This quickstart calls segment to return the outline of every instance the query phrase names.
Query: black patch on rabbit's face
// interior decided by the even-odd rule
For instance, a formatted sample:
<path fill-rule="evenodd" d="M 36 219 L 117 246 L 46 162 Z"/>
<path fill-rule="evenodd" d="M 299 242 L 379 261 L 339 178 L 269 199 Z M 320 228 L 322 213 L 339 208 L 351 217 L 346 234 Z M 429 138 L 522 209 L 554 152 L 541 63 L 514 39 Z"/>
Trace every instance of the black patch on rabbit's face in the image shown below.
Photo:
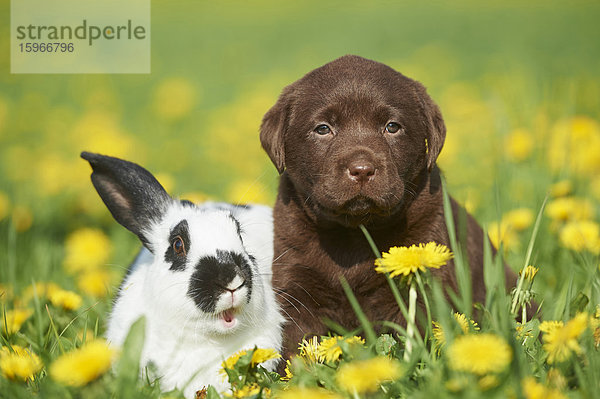
<path fill-rule="evenodd" d="M 244 281 L 243 286 L 247 287 L 246 303 L 250 301 L 252 290 L 252 271 L 251 266 L 245 258 L 239 253 L 221 250 L 217 250 L 216 256 L 207 256 L 200 259 L 193 274 L 192 275 L 188 290 L 188 294 L 199 308 L 206 313 L 214 313 L 216 308 L 216 304 L 220 295 L 228 291 L 229 285 L 237 275 Z"/>
<path fill-rule="evenodd" d="M 176 271 L 180 271 L 184 270 L 187 258 L 186 254 L 189 253 L 190 247 L 190 240 L 187 220 L 184 219 L 177 224 L 171 231 L 169 237 L 169 246 L 165 254 L 165 261 L 171 264 L 170 270 Z M 183 253 L 178 253 L 174 247 L 174 244 L 179 236 L 183 242 L 184 248 Z"/>

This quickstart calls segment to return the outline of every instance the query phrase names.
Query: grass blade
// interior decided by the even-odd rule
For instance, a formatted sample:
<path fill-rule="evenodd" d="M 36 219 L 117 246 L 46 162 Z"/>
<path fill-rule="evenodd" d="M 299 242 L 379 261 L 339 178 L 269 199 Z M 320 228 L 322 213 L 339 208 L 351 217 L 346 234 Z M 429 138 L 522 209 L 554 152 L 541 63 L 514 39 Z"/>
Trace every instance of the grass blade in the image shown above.
<path fill-rule="evenodd" d="M 459 307 L 460 311 L 470 318 L 472 311 L 472 285 L 470 275 L 470 270 L 465 261 L 465 257 L 463 251 L 463 246 L 457 241 L 456 230 L 452 207 L 448 193 L 446 182 L 442 179 L 443 200 L 444 214 L 445 220 L 447 227 L 448 235 L 452 251 L 454 255 L 454 263 L 459 295 L 457 303 L 455 305 Z"/>
<path fill-rule="evenodd" d="M 367 341 L 369 345 L 376 345 L 377 337 L 373 328 L 370 322 L 363 311 L 347 281 L 342 275 L 340 278 L 340 282 L 348 299 L 364 330 Z"/>

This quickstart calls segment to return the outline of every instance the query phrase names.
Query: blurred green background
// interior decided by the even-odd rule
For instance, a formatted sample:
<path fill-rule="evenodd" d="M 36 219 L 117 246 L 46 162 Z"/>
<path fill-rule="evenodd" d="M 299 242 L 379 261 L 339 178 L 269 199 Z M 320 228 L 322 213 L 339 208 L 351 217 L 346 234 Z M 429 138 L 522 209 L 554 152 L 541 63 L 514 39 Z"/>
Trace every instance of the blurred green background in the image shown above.
<path fill-rule="evenodd" d="M 153 172 L 172 194 L 195 200 L 205 198 L 238 202 L 273 203 L 277 185 L 277 173 L 260 147 L 258 133 L 261 117 L 275 101 L 281 89 L 312 69 L 345 54 L 356 54 L 380 61 L 423 83 L 441 108 L 449 131 L 440 162 L 453 194 L 487 226 L 511 209 L 526 208 L 536 213 L 552 183 L 567 179 L 570 193 L 585 198 L 594 221 L 600 196 L 600 3 L 596 1 L 504 1 L 500 2 L 458 1 L 312 1 L 290 2 L 262 1 L 152 1 L 152 73 L 148 75 L 15 75 L 9 73 L 9 1 L 0 3 L 0 64 L 0 245 L 3 281 L 29 283 L 32 277 L 72 282 L 62 274 L 63 242 L 68 234 L 88 225 L 103 228 L 114 245 L 110 257 L 112 270 L 121 271 L 137 250 L 136 239 L 113 221 L 90 184 L 88 164 L 78 158 L 81 150 L 100 152 L 138 162 Z M 534 261 L 552 265 L 539 273 L 549 298 L 556 283 L 570 273 L 571 254 L 559 248 L 552 220 L 545 220 Z M 520 268 L 531 228 L 530 224 L 512 240 L 508 253 L 510 262 Z"/>

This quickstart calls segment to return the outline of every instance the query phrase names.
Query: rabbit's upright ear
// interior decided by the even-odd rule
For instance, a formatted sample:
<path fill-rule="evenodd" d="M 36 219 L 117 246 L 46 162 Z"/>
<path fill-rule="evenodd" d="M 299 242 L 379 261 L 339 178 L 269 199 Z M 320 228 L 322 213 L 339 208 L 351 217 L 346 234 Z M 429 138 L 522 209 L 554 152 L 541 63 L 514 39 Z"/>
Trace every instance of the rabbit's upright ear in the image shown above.
<path fill-rule="evenodd" d="M 91 177 L 92 182 L 96 190 L 116 221 L 138 236 L 145 246 L 152 251 L 147 235 L 149 226 L 153 223 L 160 220 L 172 199 L 152 174 L 137 164 L 116 158 L 88 152 L 82 152 L 81 157 L 89 162 L 93 170 Z"/>

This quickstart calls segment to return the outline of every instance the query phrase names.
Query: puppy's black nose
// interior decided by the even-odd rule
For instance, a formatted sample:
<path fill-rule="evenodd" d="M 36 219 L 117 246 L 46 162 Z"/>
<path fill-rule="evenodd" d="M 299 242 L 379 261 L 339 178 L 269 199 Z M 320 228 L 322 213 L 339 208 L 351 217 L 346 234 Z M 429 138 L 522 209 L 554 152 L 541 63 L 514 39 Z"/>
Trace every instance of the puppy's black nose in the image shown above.
<path fill-rule="evenodd" d="M 375 174 L 376 169 L 372 163 L 366 160 L 359 160 L 357 161 L 352 161 L 348 166 L 347 172 L 350 179 L 356 182 L 361 183 L 365 183 L 373 179 Z"/>

